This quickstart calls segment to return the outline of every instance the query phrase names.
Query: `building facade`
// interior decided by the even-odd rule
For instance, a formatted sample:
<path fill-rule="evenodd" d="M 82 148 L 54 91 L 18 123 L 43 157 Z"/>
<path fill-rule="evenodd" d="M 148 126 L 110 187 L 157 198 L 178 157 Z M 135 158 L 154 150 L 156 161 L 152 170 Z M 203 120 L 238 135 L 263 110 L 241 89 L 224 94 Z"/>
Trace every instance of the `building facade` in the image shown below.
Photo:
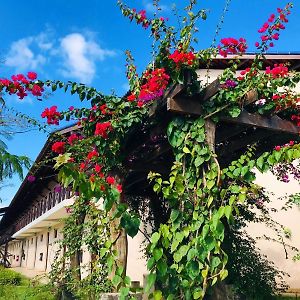
<path fill-rule="evenodd" d="M 43 166 L 35 170 L 36 182 L 30 182 L 26 179 L 22 184 L 7 210 L 0 223 L 0 244 L 2 248 L 2 252 L 8 259 L 11 267 L 20 267 L 30 270 L 47 273 L 51 270 L 51 266 L 57 254 L 59 242 L 62 238 L 62 229 L 64 225 L 64 219 L 69 215 L 69 207 L 73 204 L 75 197 L 68 188 L 57 189 L 56 173 L 52 167 Z M 286 279 L 292 291 L 300 292 L 300 264 L 291 260 L 287 260 L 281 245 L 272 244 L 260 240 L 259 245 L 262 252 L 275 262 L 276 267 L 290 274 Z M 128 248 L 127 273 L 133 281 L 140 281 L 142 286 L 144 276 L 147 272 L 145 259 L 140 249 L 144 239 L 143 235 L 139 234 L 133 239 L 128 236 Z M 275 218 L 280 221 L 283 225 L 292 229 L 293 235 L 291 239 L 291 244 L 300 249 L 300 234 L 298 223 L 300 216 L 299 208 L 288 212 L 281 211 Z M 200 81 L 212 82 L 220 75 L 232 57 L 217 59 L 211 62 L 210 71 L 203 68 L 198 71 Z M 267 55 L 267 60 L 270 64 L 279 63 L 290 63 L 290 69 L 298 71 L 300 67 L 300 55 L 284 54 L 286 55 Z M 279 196 L 278 186 L 282 186 L 270 175 L 259 176 L 259 184 L 267 186 L 271 180 L 273 185 L 270 189 L 276 190 Z M 249 227 L 249 231 L 253 237 L 260 236 L 269 230 L 257 224 Z M 37 159 L 36 163 L 41 162 L 50 149 L 50 139 L 48 140 Z M 240 69 L 244 69 L 253 59 L 255 55 L 246 55 L 241 58 Z M 83 248 L 81 261 L 82 265 L 88 265 L 91 260 L 91 254 Z M 295 192 L 300 192 L 299 184 L 294 182 L 281 188 Z M 278 200 L 274 197 L 273 204 L 278 207 Z M 60 132 L 62 134 L 67 133 L 71 129 L 67 129 Z M 300 86 L 296 90 L 300 92 Z"/>

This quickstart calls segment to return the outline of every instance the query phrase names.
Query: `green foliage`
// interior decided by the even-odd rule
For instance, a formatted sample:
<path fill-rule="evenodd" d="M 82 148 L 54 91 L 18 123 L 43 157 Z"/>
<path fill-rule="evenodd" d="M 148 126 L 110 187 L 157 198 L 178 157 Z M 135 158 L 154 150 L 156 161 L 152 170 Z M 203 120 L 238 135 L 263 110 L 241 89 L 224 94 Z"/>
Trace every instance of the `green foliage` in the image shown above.
<path fill-rule="evenodd" d="M 31 281 L 20 274 L 12 270 L 0 267 L 0 300 L 38 300 L 42 299 L 47 300 L 55 300 L 54 291 L 50 287 L 46 285 L 42 285 L 36 282 Z"/>
<path fill-rule="evenodd" d="M 19 176 L 22 181 L 23 177 L 23 169 L 24 167 L 28 169 L 30 167 L 31 163 L 30 159 L 28 157 L 24 156 L 20 156 L 14 155 L 8 152 L 7 150 L 7 146 L 1 141 L 0 142 L 0 181 L 2 181 L 6 178 L 11 178 L 15 173 Z"/>
<path fill-rule="evenodd" d="M 0 267 L 0 285 L 4 286 L 7 285 L 19 285 L 21 282 L 22 277 L 19 273 L 15 272 L 12 270 L 7 269 L 2 267 Z"/>
<path fill-rule="evenodd" d="M 257 250 L 255 246 L 255 240 L 248 236 L 246 232 L 232 228 L 228 233 L 224 246 L 228 255 L 228 266 L 229 275 L 227 280 L 228 284 L 233 285 L 237 294 L 241 295 L 245 299 L 258 299 L 256 300 L 270 299 L 275 295 L 284 291 L 288 287 L 283 280 L 284 273 L 277 270 L 272 262 L 268 261 L 268 259 Z"/>
<path fill-rule="evenodd" d="M 169 203 L 171 211 L 167 224 L 161 224 L 159 231 L 152 235 L 151 243 L 148 247 L 148 252 L 154 259 L 150 258 L 148 267 L 152 275 L 156 274 L 156 281 L 157 293 L 161 293 L 165 299 L 177 299 L 182 295 L 187 299 L 203 299 L 207 289 L 219 280 L 224 280 L 229 273 L 225 268 L 227 261 L 227 256 L 221 247 L 224 237 L 224 230 L 223 217 L 225 212 L 230 219 L 232 208 L 218 205 L 218 189 L 214 188 L 219 184 L 220 176 L 220 170 L 214 155 L 206 141 L 205 121 L 201 118 L 195 120 L 186 118 L 178 118 L 169 124 L 168 135 L 170 142 L 174 149 L 175 161 L 168 180 L 163 180 L 159 174 L 150 173 L 149 178 L 155 181 L 154 190 L 162 193 L 164 197 Z"/>
<path fill-rule="evenodd" d="M 259 98 L 271 99 L 281 86 L 293 100 L 297 96 L 290 90 L 300 81 L 300 76 L 293 73 L 273 78 L 266 72 L 262 72 L 261 56 L 257 55 L 248 73 L 237 81 L 236 76 L 239 60 L 231 61 L 229 66 L 219 78 L 222 87 L 209 101 L 202 103 L 203 112 L 200 118 L 184 117 L 173 117 L 167 129 L 167 135 L 174 152 L 174 162 L 167 178 L 153 172 L 148 175 L 153 184 L 153 190 L 166 202 L 163 213 L 168 221 L 156 222 L 147 249 L 149 274 L 145 290 L 153 299 L 202 299 L 215 284 L 228 278 L 229 274 L 240 263 L 241 253 L 253 250 L 253 243 L 249 240 L 240 240 L 240 245 L 233 250 L 226 247 L 225 239 L 232 236 L 231 245 L 238 242 L 231 230 L 244 206 L 253 205 L 257 197 L 263 193 L 262 188 L 253 183 L 255 179 L 254 168 L 264 173 L 278 163 L 291 162 L 300 157 L 299 144 L 264 153 L 257 158 L 255 147 L 221 170 L 214 148 L 214 136 L 212 118 L 217 122 L 219 116 L 226 115 L 235 118 L 241 114 L 244 105 L 249 105 L 249 111 L 268 116 L 279 110 L 272 100 L 260 107 L 253 103 L 247 103 L 247 95 L 255 89 Z M 55 168 L 59 170 L 58 178 L 61 183 L 79 193 L 66 224 L 61 249 L 65 250 L 64 255 L 55 261 L 51 278 L 56 285 L 79 297 L 97 298 L 101 292 L 109 291 L 113 288 L 121 292 L 121 299 L 126 299 L 130 291 L 130 278 L 126 276 L 124 268 L 118 261 L 115 246 L 123 230 L 133 238 L 139 230 L 140 218 L 135 210 L 120 200 L 120 190 L 115 182 L 111 184 L 103 177 L 114 175 L 117 183 L 127 175 L 124 160 L 124 146 L 135 128 L 152 122 L 149 118 L 149 104 L 141 105 L 140 101 L 129 101 L 128 97 L 107 96 L 90 87 L 75 82 L 47 81 L 38 83 L 54 91 L 59 88 L 78 96 L 81 101 L 90 101 L 92 108 L 81 108 L 61 113 L 61 119 L 70 120 L 74 118 L 82 121 L 81 134 L 86 137 L 72 145 L 66 145 L 66 152 L 55 157 Z M 206 9 L 195 11 L 197 1 L 191 0 L 185 10 L 187 15 L 181 19 L 182 27 L 177 30 L 158 18 L 149 19 L 117 1 L 123 15 L 145 27 L 150 27 L 153 40 L 153 60 L 146 71 L 151 71 L 156 68 L 163 68 L 167 75 L 169 88 L 180 84 L 183 96 L 192 96 L 202 91 L 197 72 L 199 58 L 208 64 L 217 53 L 218 49 L 207 49 L 194 54 L 193 46 L 197 22 L 207 17 Z M 244 273 L 232 274 L 237 281 L 236 288 L 250 291 L 263 279 L 266 296 L 275 292 L 273 276 L 277 274 L 261 257 L 256 265 L 262 276 L 251 277 L 251 266 L 247 263 Z M 80 282 L 80 269 L 73 266 L 68 270 L 64 269 L 66 260 L 78 259 L 78 254 L 84 245 L 94 254 L 91 276 Z M 127 72 L 131 95 L 135 98 L 147 79 L 142 76 L 138 77 L 131 52 L 127 51 Z M 87 160 L 87 149 L 97 149 L 97 160 L 91 161 L 84 172 L 79 165 Z M 172 50 L 176 50 L 180 55 L 194 57 L 189 62 L 177 62 L 169 58 Z M 110 130 L 101 136 L 95 133 L 95 127 L 108 123 Z M 288 105 L 282 109 L 282 116 L 290 117 L 294 110 Z M 95 161 L 101 166 L 102 176 L 94 176 Z M 228 265 L 228 254 L 233 262 Z M 228 80 L 235 85 L 227 86 Z M 107 280 L 108 274 L 112 275 L 111 280 Z M 104 113 L 100 106 L 108 110 Z"/>

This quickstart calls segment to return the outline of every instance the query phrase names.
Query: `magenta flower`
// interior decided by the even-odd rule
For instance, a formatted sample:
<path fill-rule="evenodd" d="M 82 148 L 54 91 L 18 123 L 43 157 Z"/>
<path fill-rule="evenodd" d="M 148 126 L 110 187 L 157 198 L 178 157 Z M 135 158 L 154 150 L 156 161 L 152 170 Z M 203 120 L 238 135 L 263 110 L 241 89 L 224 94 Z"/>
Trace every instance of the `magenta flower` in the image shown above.
<path fill-rule="evenodd" d="M 27 180 L 28 182 L 33 183 L 36 179 L 36 177 L 32 175 L 29 175 L 27 178 Z"/>

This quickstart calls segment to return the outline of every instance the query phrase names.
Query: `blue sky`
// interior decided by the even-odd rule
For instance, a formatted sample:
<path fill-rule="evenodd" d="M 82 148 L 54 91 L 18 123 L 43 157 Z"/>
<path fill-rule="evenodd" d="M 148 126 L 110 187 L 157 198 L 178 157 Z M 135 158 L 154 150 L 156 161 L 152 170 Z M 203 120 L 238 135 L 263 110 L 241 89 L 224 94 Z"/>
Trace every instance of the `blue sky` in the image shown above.
<path fill-rule="evenodd" d="M 84 1 L 80 0 L 46 0 L 42 1 L 34 0 L 23 1 L 17 0 L 1 2 L 0 37 L 1 39 L 0 58 L 4 60 L 0 67 L 0 77 L 6 77 L 19 72 L 24 73 L 34 71 L 38 73 L 40 79 L 54 79 L 79 81 L 93 86 L 106 94 L 113 90 L 120 96 L 127 91 L 128 87 L 125 75 L 125 61 L 124 50 L 131 49 L 136 61 L 140 72 L 150 60 L 150 45 L 149 32 L 134 24 L 130 24 L 129 20 L 122 16 L 114 0 L 103 1 L 95 0 Z M 265 21 L 271 13 L 275 12 L 277 7 L 283 7 L 287 2 L 276 0 L 254 0 L 250 1 L 232 0 L 219 36 L 218 40 L 222 37 L 245 37 L 249 43 L 249 51 L 254 51 L 254 43 L 259 37 L 257 30 Z M 64 109 L 72 105 L 77 106 L 77 99 L 59 91 L 43 102 L 39 102 L 32 98 L 20 101 L 14 97 L 6 97 L 7 104 L 15 109 L 41 120 L 39 115 L 43 109 L 52 105 L 57 105 L 59 109 Z M 210 45 L 225 3 L 223 0 L 200 0 L 197 7 L 209 9 L 207 21 L 199 23 L 199 50 Z M 8 141 L 9 149 L 12 153 L 26 155 L 34 160 L 45 142 L 48 135 L 34 131 L 24 134 L 18 134 L 12 141 Z M 300 5 L 296 2 L 285 31 L 275 46 L 274 51 L 283 52 L 296 52 L 300 50 L 300 41 L 298 37 L 300 30 Z M 0 206 L 4 206 L 11 200 L 21 182 L 15 178 L 10 182 L 14 186 L 0 190 L 0 197 L 5 200 Z M 188 1 L 177 1 L 161 0 L 162 10 L 161 15 L 170 18 L 170 22 L 174 21 L 172 17 L 172 4 L 175 3 L 179 9 Z M 146 9 L 147 15 L 151 15 L 153 8 L 151 1 L 145 0 L 140 1 L 128 0 L 126 4 L 139 10 Z"/>

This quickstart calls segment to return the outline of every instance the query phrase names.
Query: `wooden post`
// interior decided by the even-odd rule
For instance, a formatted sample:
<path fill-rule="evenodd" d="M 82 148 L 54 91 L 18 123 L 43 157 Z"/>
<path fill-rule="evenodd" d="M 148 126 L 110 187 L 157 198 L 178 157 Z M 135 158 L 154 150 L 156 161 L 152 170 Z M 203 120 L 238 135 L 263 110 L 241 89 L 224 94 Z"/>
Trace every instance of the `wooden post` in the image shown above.
<path fill-rule="evenodd" d="M 215 152 L 215 140 L 216 124 L 209 118 L 205 120 L 205 124 L 206 138 L 207 143 L 209 147 L 212 152 Z"/>
<path fill-rule="evenodd" d="M 122 276 L 125 277 L 126 275 L 127 266 L 128 246 L 127 234 L 123 228 L 120 228 L 120 218 L 116 219 L 116 218 L 110 223 L 110 228 L 111 240 L 115 242 L 113 246 L 113 250 L 116 250 L 117 254 L 116 265 L 119 267 L 123 267 L 123 272 Z M 114 176 L 117 182 L 121 183 L 122 182 L 121 177 L 119 172 L 115 172 Z M 116 205 L 115 203 L 112 207 L 111 212 L 110 210 L 109 214 L 111 218 L 114 214 L 116 210 Z M 113 268 L 113 270 L 109 277 L 111 279 L 114 277 L 115 273 L 115 268 Z M 121 194 L 121 203 L 124 196 L 125 195 Z"/>
<path fill-rule="evenodd" d="M 111 240 L 116 242 L 113 246 L 113 250 L 116 250 L 117 254 L 117 258 L 116 263 L 117 266 L 121 266 L 124 268 L 123 275 L 124 276 L 126 275 L 127 263 L 128 248 L 128 244 L 127 235 L 124 229 L 119 228 L 120 224 L 120 219 L 115 219 L 111 222 L 110 226 L 110 230 Z M 116 210 L 116 205 L 114 204 L 110 212 L 110 216 L 113 216 Z M 113 272 L 110 274 L 109 278 L 111 279 L 114 277 L 115 273 L 115 268 L 113 268 Z"/>

